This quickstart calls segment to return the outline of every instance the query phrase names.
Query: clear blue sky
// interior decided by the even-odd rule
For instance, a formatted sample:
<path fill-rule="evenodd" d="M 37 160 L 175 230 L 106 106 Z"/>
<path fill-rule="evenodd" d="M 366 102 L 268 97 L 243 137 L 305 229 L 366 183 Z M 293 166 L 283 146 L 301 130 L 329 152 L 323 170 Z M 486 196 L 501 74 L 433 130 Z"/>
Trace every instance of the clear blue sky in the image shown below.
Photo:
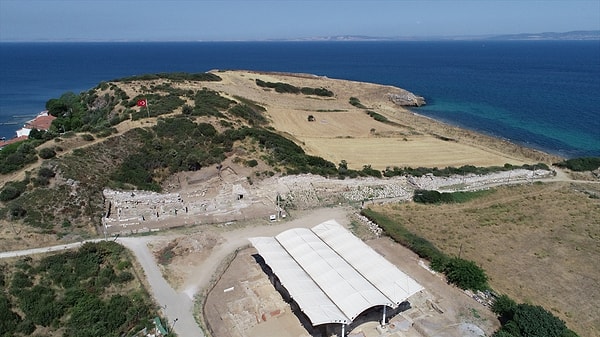
<path fill-rule="evenodd" d="M 361 35 L 382 37 L 478 35 L 550 32 L 562 32 L 576 30 L 600 30 L 600 0 L 546 0 L 542 1 L 520 0 L 481 0 L 461 1 L 441 0 L 419 1 L 382 0 L 376 1 L 315 0 L 299 1 L 284 0 L 256 1 L 158 0 L 154 1 L 136 0 L 0 0 L 0 41 L 93 40 L 169 41 L 212 40 L 247 40 L 286 39 L 343 35 Z"/>

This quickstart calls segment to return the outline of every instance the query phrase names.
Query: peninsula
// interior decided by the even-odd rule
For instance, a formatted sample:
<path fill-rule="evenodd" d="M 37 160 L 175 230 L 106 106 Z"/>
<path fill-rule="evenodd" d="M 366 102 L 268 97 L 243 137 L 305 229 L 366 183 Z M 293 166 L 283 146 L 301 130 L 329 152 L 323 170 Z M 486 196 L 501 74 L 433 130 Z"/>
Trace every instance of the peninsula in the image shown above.
<path fill-rule="evenodd" d="M 489 286 L 522 302 L 532 301 L 550 309 L 576 331 L 600 331 L 597 318 L 591 314 L 599 291 L 590 286 L 599 276 L 593 262 L 600 253 L 594 242 L 600 233 L 588 220 L 598 218 L 598 170 L 579 173 L 553 166 L 563 158 L 420 116 L 417 108 L 427 103 L 420 95 L 396 87 L 302 74 L 233 70 L 216 70 L 199 74 L 150 74 L 106 81 L 82 94 L 68 93 L 48 101 L 48 113 L 55 118 L 46 132 L 37 131 L 26 142 L 9 144 L 1 151 L 0 199 L 0 248 L 6 258 L 41 252 L 38 248 L 47 247 L 47 252 L 76 247 L 76 242 L 113 239 L 131 249 L 140 262 L 161 313 L 179 335 L 199 331 L 195 321 L 221 335 L 249 336 L 277 332 L 277 321 L 298 322 L 284 301 L 268 299 L 273 308 L 261 308 L 257 303 L 267 303 L 258 295 L 277 296 L 257 264 L 246 239 L 260 235 L 272 236 L 293 226 L 308 228 L 333 218 L 395 263 L 411 271 L 432 292 L 418 295 L 414 320 L 423 332 L 440 324 L 451 326 L 456 337 L 469 331 L 491 333 L 501 325 L 478 294 L 457 292 L 432 274 L 423 258 L 380 235 L 395 235 L 382 222 L 389 221 L 440 247 L 444 254 L 472 259 L 490 274 Z M 423 195 L 466 196 L 459 206 L 448 204 L 422 204 Z M 591 304 L 581 307 L 582 298 L 560 285 L 565 283 L 588 292 Z M 233 316 L 232 324 L 243 321 L 250 311 L 255 318 L 244 327 L 222 326 L 218 323 Z M 425 310 L 435 310 L 438 316 L 429 322 Z M 243 295 L 240 289 L 250 282 L 253 286 Z M 301 324 L 289 331 L 305 333 Z M 248 302 L 232 304 L 240 295 Z M 198 312 L 192 310 L 193 305 L 204 308 Z M 135 236 L 157 232 L 157 236 Z M 590 277 L 572 279 L 575 274 Z"/>

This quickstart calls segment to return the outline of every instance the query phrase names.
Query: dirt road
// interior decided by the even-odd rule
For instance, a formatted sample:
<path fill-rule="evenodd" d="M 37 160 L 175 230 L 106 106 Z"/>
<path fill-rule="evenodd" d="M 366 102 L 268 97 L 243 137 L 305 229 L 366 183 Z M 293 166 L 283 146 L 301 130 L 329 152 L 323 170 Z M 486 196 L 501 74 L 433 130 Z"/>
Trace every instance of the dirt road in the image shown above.
<path fill-rule="evenodd" d="M 336 219 L 340 224 L 348 225 L 348 208 L 323 208 L 299 213 L 292 219 L 275 222 L 266 222 L 231 230 L 226 229 L 219 232 L 222 237 L 222 243 L 213 249 L 207 258 L 195 265 L 185 267 L 192 269 L 184 281 L 184 285 L 181 291 L 175 290 L 164 278 L 152 252 L 148 249 L 148 244 L 155 241 L 176 239 L 177 235 L 154 237 L 130 237 L 120 238 L 116 241 L 133 251 L 137 259 L 143 268 L 150 287 L 150 291 L 164 314 L 168 319 L 169 325 L 179 336 L 184 337 L 205 336 L 195 320 L 193 313 L 194 298 L 197 293 L 209 284 L 212 276 L 220 264 L 222 260 L 239 248 L 249 244 L 248 238 L 256 236 L 272 236 L 291 228 L 300 227 L 311 227 L 321 222 L 331 219 Z"/>
<path fill-rule="evenodd" d="M 164 315 L 167 317 L 168 323 L 166 328 L 169 330 L 173 329 L 180 337 L 204 337 L 204 334 L 196 322 L 193 316 L 193 299 L 186 294 L 182 293 L 177 293 L 165 280 L 154 258 L 147 245 L 149 241 L 157 239 L 150 237 L 129 237 L 116 240 L 133 251 L 138 261 L 142 266 L 146 275 L 147 280 L 150 285 L 149 289 Z"/>

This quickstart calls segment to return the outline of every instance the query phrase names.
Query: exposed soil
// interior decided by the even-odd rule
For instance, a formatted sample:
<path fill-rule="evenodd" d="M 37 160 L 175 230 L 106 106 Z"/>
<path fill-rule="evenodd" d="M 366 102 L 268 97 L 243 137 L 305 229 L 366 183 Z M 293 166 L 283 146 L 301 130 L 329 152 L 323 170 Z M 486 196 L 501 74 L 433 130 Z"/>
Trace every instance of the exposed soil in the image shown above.
<path fill-rule="evenodd" d="M 319 326 L 315 331 L 303 316 L 297 314 L 275 289 L 262 269 L 256 259 L 256 249 L 250 248 L 240 251 L 206 299 L 205 312 L 207 321 L 215 337 L 231 336 L 236 337 L 269 336 L 278 337 L 318 336 L 322 333 L 339 335 L 340 325 Z M 489 334 L 498 328 L 499 323 L 489 309 L 468 296 L 457 288 L 447 284 L 440 275 L 432 273 L 421 266 L 422 262 L 414 253 L 386 238 L 378 238 L 366 241 L 369 245 L 424 286 L 425 290 L 411 297 L 410 301 L 412 308 L 392 318 L 386 330 L 380 334 L 377 330 L 377 322 L 381 320 L 381 310 L 377 308 L 361 315 L 354 326 L 349 327 L 347 331 L 359 336 L 397 336 L 396 331 L 402 331 L 402 336 L 413 336 L 434 335 L 444 330 L 444 336 L 479 336 L 465 331 L 464 327 L 470 327 L 474 331 L 481 331 Z M 354 216 L 352 226 L 353 230 L 364 233 L 370 231 Z"/>

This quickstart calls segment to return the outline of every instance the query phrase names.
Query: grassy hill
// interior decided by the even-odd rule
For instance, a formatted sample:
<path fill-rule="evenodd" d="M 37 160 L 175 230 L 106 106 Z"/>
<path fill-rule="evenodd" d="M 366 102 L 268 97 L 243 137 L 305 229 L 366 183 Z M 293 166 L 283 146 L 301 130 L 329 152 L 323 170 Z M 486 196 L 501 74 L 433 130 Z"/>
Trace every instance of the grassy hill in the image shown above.
<path fill-rule="evenodd" d="M 383 172 L 439 172 L 448 167 L 508 167 L 539 163 L 550 165 L 563 159 L 500 140 L 433 121 L 394 103 L 389 97 L 408 94 L 399 88 L 298 74 L 265 73 L 242 71 L 217 71 L 204 74 L 155 74 L 103 82 L 86 92 L 65 94 L 48 102 L 47 109 L 57 117 L 48 133 L 35 133 L 33 139 L 5 147 L 0 153 L 0 247 L 2 251 L 74 241 L 102 234 L 101 220 L 107 207 L 102 193 L 103 189 L 162 191 L 176 173 L 200 171 L 228 160 L 246 168 L 263 167 L 252 178 L 309 173 L 335 178 L 366 176 L 380 177 Z M 464 244 L 463 253 L 489 271 L 491 284 L 520 300 L 543 304 L 576 328 L 600 330 L 597 318 L 590 317 L 585 306 L 573 306 L 574 301 L 585 300 L 563 291 L 569 274 L 579 270 L 568 265 L 579 262 L 591 267 L 600 253 L 597 249 L 598 202 L 596 185 L 580 183 L 577 187 L 566 185 L 545 189 L 529 185 L 487 195 L 481 207 L 475 200 L 466 206 L 416 206 L 412 203 L 394 204 L 377 210 L 395 217 L 451 255 Z M 479 253 L 494 247 L 508 247 L 524 240 L 537 243 L 532 254 L 513 255 L 497 251 L 502 257 Z M 537 264 L 546 264 L 559 280 L 545 277 L 547 281 L 516 288 L 510 285 L 514 273 L 525 277 L 522 282 L 543 277 L 543 269 L 532 268 Z M 587 268 L 577 272 L 597 283 L 599 271 Z M 518 271 L 498 267 L 511 261 L 521 261 Z M 562 294 L 564 302 L 544 299 L 547 293 Z M 576 205 L 568 201 L 574 195 L 585 201 Z M 570 283 L 579 288 L 589 284 Z M 537 270 L 530 275 L 522 270 Z M 546 245 L 563 249 L 545 249 Z M 595 296 L 590 303 L 599 304 Z"/>

